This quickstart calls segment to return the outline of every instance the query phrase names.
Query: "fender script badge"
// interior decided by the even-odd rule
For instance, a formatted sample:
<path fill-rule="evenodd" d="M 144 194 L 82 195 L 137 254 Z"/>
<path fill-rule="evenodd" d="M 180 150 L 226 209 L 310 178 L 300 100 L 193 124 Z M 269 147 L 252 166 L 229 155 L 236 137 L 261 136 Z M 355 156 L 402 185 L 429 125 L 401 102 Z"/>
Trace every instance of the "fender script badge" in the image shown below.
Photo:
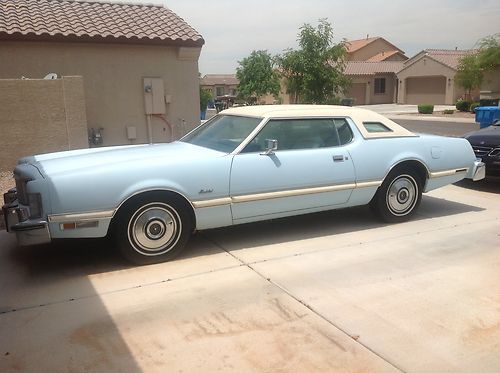
<path fill-rule="evenodd" d="M 199 194 L 203 194 L 212 193 L 213 191 L 213 189 L 201 189 L 199 192 Z"/>

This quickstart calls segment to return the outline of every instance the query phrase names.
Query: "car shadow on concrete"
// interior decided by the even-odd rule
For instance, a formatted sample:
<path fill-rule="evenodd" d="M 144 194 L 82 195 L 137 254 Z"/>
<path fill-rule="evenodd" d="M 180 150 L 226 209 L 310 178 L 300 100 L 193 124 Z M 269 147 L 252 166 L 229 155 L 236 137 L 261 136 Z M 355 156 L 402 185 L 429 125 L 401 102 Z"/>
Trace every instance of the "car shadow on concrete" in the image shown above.
<path fill-rule="evenodd" d="M 226 241 L 230 240 L 230 250 L 247 249 L 255 246 L 270 245 L 346 233 L 354 233 L 385 226 L 389 228 L 394 225 L 383 222 L 372 212 L 368 206 L 356 207 L 336 210 L 246 224 L 230 227 L 221 228 L 208 231 L 202 233 L 215 242 Z M 485 210 L 476 206 L 456 202 L 424 195 L 418 211 L 412 220 L 415 221 L 432 218 L 437 218 L 471 212 L 476 212 Z M 193 251 L 192 255 L 197 255 Z"/>
<path fill-rule="evenodd" d="M 219 237 L 233 236 L 231 248 L 247 248 L 251 245 L 264 245 L 289 242 L 335 234 L 350 233 L 391 225 L 380 221 L 367 206 L 356 207 L 251 223 L 205 231 L 200 234 L 194 234 L 183 253 L 176 260 L 221 253 L 224 249 L 211 245 L 206 239 L 217 244 Z M 45 276 L 52 278 L 58 273 L 64 276 L 82 276 L 123 270 L 134 266 L 122 258 L 110 238 L 97 239 L 58 240 L 50 244 L 30 247 L 19 247 L 9 250 L 8 255 L 10 260 L 34 277 L 41 278 Z M 454 215 L 483 209 L 470 205 L 424 195 L 419 209 L 413 220 L 417 220 Z M 240 238 L 241 246 L 237 243 Z"/>
<path fill-rule="evenodd" d="M 500 177 L 489 177 L 483 180 L 474 182 L 473 180 L 465 179 L 454 184 L 455 185 L 464 188 L 489 193 L 500 194 Z"/>

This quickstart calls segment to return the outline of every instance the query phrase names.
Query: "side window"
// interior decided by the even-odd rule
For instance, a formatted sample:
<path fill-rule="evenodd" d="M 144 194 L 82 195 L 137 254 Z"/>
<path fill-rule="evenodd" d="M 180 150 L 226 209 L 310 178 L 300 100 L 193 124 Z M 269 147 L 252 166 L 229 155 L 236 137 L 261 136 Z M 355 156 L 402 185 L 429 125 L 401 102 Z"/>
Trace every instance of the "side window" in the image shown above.
<path fill-rule="evenodd" d="M 344 119 L 319 119 L 282 119 L 270 120 L 262 130 L 257 135 L 245 148 L 242 153 L 257 152 L 265 150 L 267 139 L 273 139 L 278 141 L 278 150 L 295 150 L 321 148 L 338 146 L 348 142 L 352 139 L 352 134 L 346 120 Z M 344 134 L 344 141 L 341 142 L 338 129 L 342 130 Z"/>
<path fill-rule="evenodd" d="M 338 133 L 340 145 L 344 145 L 351 142 L 353 138 L 353 134 L 351 129 L 346 119 L 344 118 L 337 118 L 333 120 L 336 127 Z"/>

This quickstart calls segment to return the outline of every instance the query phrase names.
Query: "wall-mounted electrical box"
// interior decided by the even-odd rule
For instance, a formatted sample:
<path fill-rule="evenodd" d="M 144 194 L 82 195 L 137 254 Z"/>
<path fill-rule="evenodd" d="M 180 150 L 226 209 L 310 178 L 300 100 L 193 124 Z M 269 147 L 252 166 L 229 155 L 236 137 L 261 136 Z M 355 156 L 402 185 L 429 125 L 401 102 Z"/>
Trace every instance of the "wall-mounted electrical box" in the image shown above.
<path fill-rule="evenodd" d="M 128 126 L 127 128 L 126 126 L 127 138 L 129 140 L 136 140 L 137 138 L 137 134 L 136 127 L 134 126 Z"/>
<path fill-rule="evenodd" d="M 145 104 L 145 114 L 166 114 L 165 101 L 164 83 L 162 78 L 143 78 L 143 88 Z"/>

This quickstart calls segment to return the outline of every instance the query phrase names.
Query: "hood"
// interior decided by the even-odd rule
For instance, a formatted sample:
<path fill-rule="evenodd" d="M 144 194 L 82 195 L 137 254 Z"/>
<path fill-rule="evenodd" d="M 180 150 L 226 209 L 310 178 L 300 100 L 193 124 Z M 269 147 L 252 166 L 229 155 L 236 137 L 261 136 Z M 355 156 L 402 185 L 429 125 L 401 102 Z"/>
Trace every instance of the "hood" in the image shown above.
<path fill-rule="evenodd" d="M 208 157 L 219 157 L 227 154 L 221 152 L 187 143 L 177 141 L 172 143 L 163 144 L 120 146 L 75 150 L 45 154 L 22 158 L 19 163 L 29 163 L 36 167 L 45 178 L 68 172 L 74 172 L 80 170 L 105 167 L 112 167 L 121 165 L 124 169 L 128 169 L 136 167 L 144 167 L 149 165 L 160 164 L 165 165 L 177 162 L 195 159 L 205 159 Z"/>
<path fill-rule="evenodd" d="M 471 132 L 463 136 L 473 145 L 485 145 L 496 146 L 500 145 L 500 126 L 496 125 L 497 126 L 491 126 L 481 129 L 477 131 Z"/>

